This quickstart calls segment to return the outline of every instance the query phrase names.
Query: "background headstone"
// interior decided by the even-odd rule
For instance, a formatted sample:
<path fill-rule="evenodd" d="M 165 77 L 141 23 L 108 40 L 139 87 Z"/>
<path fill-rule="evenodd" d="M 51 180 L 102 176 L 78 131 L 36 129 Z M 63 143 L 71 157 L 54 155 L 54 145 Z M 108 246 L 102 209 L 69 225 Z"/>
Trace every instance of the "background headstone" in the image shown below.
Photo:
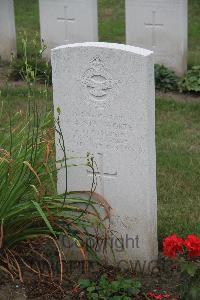
<path fill-rule="evenodd" d="M 0 56 L 2 60 L 6 60 L 7 61 L 11 60 L 12 55 L 16 55 L 16 41 L 15 22 L 14 11 L 13 0 L 1 0 L 0 3 Z"/>
<path fill-rule="evenodd" d="M 153 50 L 155 55 L 155 63 L 162 64 L 172 69 L 179 75 L 183 75 L 187 68 L 187 50 L 188 20 L 188 6 L 187 0 L 126 0 L 126 40 L 127 44 L 142 47 Z"/>
<path fill-rule="evenodd" d="M 50 50 L 55 47 L 60 45 L 78 42 L 87 42 L 94 41 L 94 42 L 98 40 L 98 23 L 97 0 L 39 0 L 40 16 L 40 22 L 41 38 L 44 42 L 47 47 L 47 51 L 43 54 L 48 58 L 50 58 Z"/>
<path fill-rule="evenodd" d="M 129 260 L 133 262 L 138 259 L 142 265 L 150 263 L 157 257 L 157 217 L 156 184 L 155 130 L 155 120 L 154 68 L 152 51 L 125 45 L 102 43 L 82 43 L 58 47 L 52 51 L 53 82 L 55 115 L 60 107 L 60 122 L 65 142 L 67 157 L 77 157 L 68 161 L 69 164 L 76 164 L 80 166 L 68 168 L 68 190 L 75 191 L 90 190 L 92 183 L 92 173 L 85 165 L 87 152 L 94 155 L 97 184 L 96 192 L 104 197 L 112 208 L 112 225 L 114 230 L 118 232 L 123 239 L 125 248 L 120 250 L 117 240 L 113 240 L 113 247 L 118 263 L 128 264 Z M 65 170 L 61 169 L 58 174 L 58 192 L 65 192 Z M 57 159 L 63 159 L 63 154 L 57 138 Z"/>

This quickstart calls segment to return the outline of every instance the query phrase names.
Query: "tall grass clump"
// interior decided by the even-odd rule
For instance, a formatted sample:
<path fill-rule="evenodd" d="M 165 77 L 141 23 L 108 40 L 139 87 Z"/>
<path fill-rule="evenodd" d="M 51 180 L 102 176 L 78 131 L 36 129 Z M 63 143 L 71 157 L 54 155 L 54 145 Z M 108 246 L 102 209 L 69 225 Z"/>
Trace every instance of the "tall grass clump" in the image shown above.
<path fill-rule="evenodd" d="M 97 209 L 96 203 L 93 199 L 94 185 L 92 185 L 91 190 L 85 193 L 84 197 L 79 193 L 67 191 L 67 186 L 64 194 L 58 194 L 56 187 L 56 176 L 57 172 L 55 160 L 55 145 L 54 136 L 56 130 L 64 146 L 59 120 L 54 120 L 52 112 L 39 109 L 35 96 L 35 92 L 37 88 L 37 70 L 28 65 L 25 52 L 22 76 L 28 86 L 27 105 L 27 112 L 19 111 L 15 113 L 6 110 L 2 103 L 0 113 L 0 270 L 9 274 L 12 278 L 17 277 L 23 282 L 23 269 L 25 268 L 41 277 L 41 275 L 53 277 L 51 263 L 48 252 L 45 256 L 45 250 L 50 244 L 54 247 L 59 264 L 60 281 L 63 279 L 63 260 L 66 256 L 58 242 L 60 235 L 65 236 L 67 240 L 75 244 L 84 261 L 87 262 L 89 253 L 95 256 L 95 251 L 85 240 L 96 237 L 100 231 L 104 233 L 106 231 Z M 42 261 L 49 267 L 46 275 L 38 268 L 37 259 Z M 67 154 L 63 146 L 63 163 L 67 172 Z M 86 155 L 86 166 L 93 168 L 91 158 Z M 36 264 L 31 264 L 31 256 Z M 26 41 L 23 46 L 26 47 Z"/>

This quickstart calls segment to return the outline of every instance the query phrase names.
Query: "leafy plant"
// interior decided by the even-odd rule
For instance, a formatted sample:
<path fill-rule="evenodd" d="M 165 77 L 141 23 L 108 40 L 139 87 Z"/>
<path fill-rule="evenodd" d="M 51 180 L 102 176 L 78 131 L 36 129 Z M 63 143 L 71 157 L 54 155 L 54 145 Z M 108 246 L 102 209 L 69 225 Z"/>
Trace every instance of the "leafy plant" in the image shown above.
<path fill-rule="evenodd" d="M 156 89 L 165 92 L 172 91 L 176 91 L 178 88 L 178 78 L 174 72 L 163 65 L 160 65 L 156 64 L 155 67 L 155 81 Z"/>
<path fill-rule="evenodd" d="M 129 300 L 133 299 L 133 297 L 138 295 L 140 291 L 141 288 L 141 284 L 138 280 L 134 279 L 126 279 L 121 277 L 117 277 L 116 280 L 110 281 L 106 275 L 103 275 L 99 280 L 98 282 L 87 280 L 87 279 L 79 281 L 80 288 L 82 288 L 85 292 L 85 294 L 88 300 L 104 300 L 108 299 L 117 300 Z"/>
<path fill-rule="evenodd" d="M 181 79 L 179 84 L 179 88 L 181 92 L 190 92 L 199 93 L 200 91 L 200 66 L 193 66 L 191 70 L 188 70 L 185 76 Z"/>
<path fill-rule="evenodd" d="M 84 239 L 93 237 L 89 229 L 96 226 L 100 222 L 100 218 L 96 210 L 94 201 L 92 201 L 90 196 L 84 199 L 72 193 L 66 193 L 63 195 L 58 195 L 56 191 L 55 179 L 56 171 L 54 159 L 54 131 L 51 127 L 53 120 L 50 112 L 40 117 L 35 110 L 33 115 L 28 116 L 18 113 L 14 117 L 10 119 L 10 124 L 1 128 L 5 134 L 0 135 L 0 222 L 1 226 L 0 243 L 0 269 L 6 270 L 11 274 L 22 260 L 19 253 L 16 250 L 20 242 L 31 241 L 39 238 L 53 240 L 57 248 L 60 256 L 61 252 L 57 240 L 61 234 L 66 236 L 78 245 L 78 246 L 85 260 L 88 252 L 93 249 L 85 249 Z M 12 123 L 17 124 L 12 128 Z M 12 265 L 9 260 L 14 260 Z"/>
<path fill-rule="evenodd" d="M 63 260 L 66 256 L 57 240 L 62 235 L 76 245 L 86 264 L 89 252 L 97 259 L 95 251 L 84 241 L 91 238 L 97 238 L 96 234 L 103 234 L 105 229 L 100 216 L 97 211 L 97 202 L 93 199 L 94 191 L 93 186 L 83 198 L 80 193 L 67 192 L 67 186 L 64 194 L 58 194 L 56 190 L 56 176 L 57 170 L 55 160 L 55 146 L 54 135 L 56 130 L 63 150 L 63 163 L 66 173 L 68 160 L 61 129 L 59 125 L 59 118 L 55 121 L 52 112 L 39 112 L 38 105 L 35 96 L 37 73 L 28 63 L 26 52 L 26 40 L 24 46 L 25 51 L 24 58 L 25 66 L 21 72 L 29 90 L 27 100 L 29 109 L 24 113 L 20 111 L 14 114 L 10 110 L 8 114 L 2 104 L 0 111 L 0 222 L 0 270 L 8 273 L 13 279 L 16 275 L 23 282 L 23 275 L 22 268 L 26 268 L 39 276 L 53 276 L 52 268 L 48 255 L 44 255 L 45 246 L 51 242 L 56 250 L 60 268 L 60 282 L 63 278 Z M 37 266 L 37 257 L 48 265 L 48 274 L 46 275 Z M 88 154 L 85 161 L 85 166 L 93 168 L 91 159 Z M 35 264 L 30 263 L 31 255 Z"/>

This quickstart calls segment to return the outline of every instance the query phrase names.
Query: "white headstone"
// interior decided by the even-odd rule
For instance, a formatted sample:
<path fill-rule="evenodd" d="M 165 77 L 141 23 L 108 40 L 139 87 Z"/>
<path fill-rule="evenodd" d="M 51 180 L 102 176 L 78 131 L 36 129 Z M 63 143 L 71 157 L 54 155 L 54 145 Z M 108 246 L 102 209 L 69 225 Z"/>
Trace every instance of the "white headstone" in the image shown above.
<path fill-rule="evenodd" d="M 94 42 L 98 41 L 98 25 L 97 0 L 39 0 L 40 16 L 40 22 L 41 38 L 44 43 L 47 47 L 47 49 L 43 55 L 50 59 L 50 50 L 55 47 L 60 45 L 78 42 Z"/>
<path fill-rule="evenodd" d="M 126 264 L 130 261 L 138 260 L 143 264 L 151 263 L 157 256 L 157 217 L 156 184 L 155 128 L 155 120 L 154 68 L 152 52 L 144 49 L 124 45 L 104 43 L 81 43 L 58 47 L 52 50 L 53 83 L 55 115 L 58 107 L 61 111 L 60 121 L 66 148 L 67 157 L 78 157 L 67 162 L 71 164 L 86 164 L 86 156 L 87 152 L 94 155 L 97 184 L 97 192 L 104 197 L 112 208 L 112 221 L 113 227 L 123 239 L 126 248 L 122 251 L 117 250 L 117 240 L 113 241 L 113 246 L 117 261 Z M 91 170 L 82 165 L 68 168 L 68 190 L 73 191 L 91 190 L 92 178 Z M 58 192 L 65 192 L 65 169 L 58 172 Z M 62 159 L 63 155 L 57 138 L 57 160 Z"/>
<path fill-rule="evenodd" d="M 11 60 L 12 55 L 16 55 L 16 41 L 15 22 L 14 11 L 13 0 L 1 0 L 0 3 L 0 56 L 2 60 L 7 60 L 7 61 Z"/>
<path fill-rule="evenodd" d="M 126 43 L 132 45 L 142 47 L 153 50 L 155 54 L 155 62 L 159 64 L 163 64 L 172 69 L 179 75 L 183 75 L 187 68 L 187 50 L 188 20 L 188 13 L 187 0 L 126 0 Z"/>

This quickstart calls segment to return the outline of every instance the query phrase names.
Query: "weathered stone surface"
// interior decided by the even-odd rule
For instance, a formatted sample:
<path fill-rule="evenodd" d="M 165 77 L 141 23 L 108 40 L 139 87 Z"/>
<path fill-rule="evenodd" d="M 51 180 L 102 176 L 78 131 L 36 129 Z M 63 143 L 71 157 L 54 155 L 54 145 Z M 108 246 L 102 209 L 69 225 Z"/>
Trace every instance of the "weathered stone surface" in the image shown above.
<path fill-rule="evenodd" d="M 181 75 L 187 70 L 187 50 L 188 20 L 188 5 L 187 0 L 126 0 L 126 38 L 127 44 L 142 47 L 153 50 L 155 54 L 155 63 L 163 64 L 172 69 L 179 75 Z"/>
<path fill-rule="evenodd" d="M 58 47 L 52 50 L 53 83 L 55 115 L 57 115 L 57 108 L 60 108 L 60 123 L 63 133 L 67 155 L 69 157 L 76 157 L 69 160 L 68 164 L 79 164 L 79 167 L 68 167 L 68 190 L 90 190 L 92 182 L 91 170 L 86 167 L 86 158 L 87 152 L 94 155 L 97 184 L 97 193 L 101 194 L 108 202 L 112 208 L 112 228 L 119 233 L 123 240 L 125 249 L 123 249 L 114 237 L 112 242 L 118 265 L 128 266 L 129 260 L 134 264 L 137 259 L 142 264 L 150 264 L 157 256 L 157 223 L 156 180 L 155 133 L 155 105 L 153 61 L 153 55 L 151 51 L 124 45 L 103 43 L 81 43 Z M 61 169 L 58 174 L 58 192 L 65 192 L 65 170 Z M 62 159 L 63 155 L 57 138 L 57 160 Z"/>
<path fill-rule="evenodd" d="M 0 3 L 0 56 L 2 60 L 10 61 L 12 57 L 12 55 L 16 55 L 16 39 L 15 24 L 14 11 L 13 0 L 1 0 Z"/>
<path fill-rule="evenodd" d="M 40 20 L 41 38 L 44 42 L 47 47 L 47 49 L 44 54 L 48 58 L 50 58 L 50 50 L 55 47 L 60 45 L 78 42 L 96 42 L 98 39 L 98 27 L 97 4 L 97 0 L 54 0 L 39 0 L 40 14 Z"/>

